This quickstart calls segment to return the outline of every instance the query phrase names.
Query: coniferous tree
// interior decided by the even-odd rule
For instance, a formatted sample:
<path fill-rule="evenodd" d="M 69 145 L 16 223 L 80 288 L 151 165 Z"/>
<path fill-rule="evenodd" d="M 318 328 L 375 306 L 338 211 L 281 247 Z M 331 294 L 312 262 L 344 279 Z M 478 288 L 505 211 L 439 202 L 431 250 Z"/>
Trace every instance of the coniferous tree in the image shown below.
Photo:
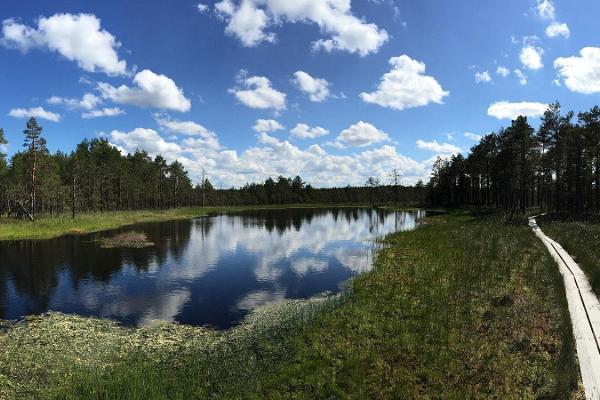
<path fill-rule="evenodd" d="M 37 177 L 38 163 L 40 160 L 42 153 L 47 152 L 45 139 L 41 135 L 42 127 L 38 125 L 35 118 L 31 117 L 26 124 L 26 128 L 23 132 L 25 136 L 24 146 L 27 150 L 27 154 L 29 159 L 30 171 L 30 175 L 29 202 L 31 210 L 31 216 L 35 218 L 36 205 Z"/>

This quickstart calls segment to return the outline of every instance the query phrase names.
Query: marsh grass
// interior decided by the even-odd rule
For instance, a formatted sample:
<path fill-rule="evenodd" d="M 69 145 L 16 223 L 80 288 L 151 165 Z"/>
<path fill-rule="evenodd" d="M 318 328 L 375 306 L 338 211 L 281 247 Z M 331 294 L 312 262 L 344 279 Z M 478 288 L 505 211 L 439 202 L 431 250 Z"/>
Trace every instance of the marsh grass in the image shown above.
<path fill-rule="evenodd" d="M 600 295 L 600 248 L 597 243 L 600 243 L 600 221 L 597 217 L 591 218 L 583 219 L 585 220 L 562 217 L 550 214 L 536 219 L 545 233 L 550 237 L 558 242 L 569 253 L 585 272 L 596 295 Z"/>
<path fill-rule="evenodd" d="M 319 297 L 308 300 L 292 300 L 258 309 L 249 315 L 241 325 L 224 331 L 157 321 L 136 329 L 122 327 L 110 320 L 53 313 L 31 317 L 17 323 L 4 321 L 5 330 L 0 335 L 0 398 L 109 398 L 178 398 L 192 394 L 205 398 L 214 390 L 223 393 L 240 392 L 248 380 L 258 375 L 255 370 L 267 343 L 313 320 L 317 314 L 338 306 L 349 292 L 336 296 Z"/>
<path fill-rule="evenodd" d="M 0 333 L 0 389 L 13 398 L 96 399 L 200 399 L 223 398 L 274 399 L 373 398 L 384 399 L 473 398 L 566 399 L 579 397 L 577 364 L 562 280 L 552 259 L 526 226 L 506 224 L 500 216 L 475 217 L 467 214 L 453 214 L 429 218 L 429 223 L 416 230 L 391 235 L 382 242 L 372 271 L 356 277 L 342 295 L 305 301 L 293 301 L 257 310 L 240 326 L 221 332 L 166 323 L 137 329 L 125 329 L 109 321 L 53 314 L 28 319 Z"/>

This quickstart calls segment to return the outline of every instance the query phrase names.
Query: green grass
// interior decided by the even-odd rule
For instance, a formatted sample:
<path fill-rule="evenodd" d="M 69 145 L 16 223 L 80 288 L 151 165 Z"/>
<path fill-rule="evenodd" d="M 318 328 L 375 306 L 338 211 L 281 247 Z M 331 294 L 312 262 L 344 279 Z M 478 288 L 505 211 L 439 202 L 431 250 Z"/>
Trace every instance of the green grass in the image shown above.
<path fill-rule="evenodd" d="M 600 224 L 597 220 L 584 222 L 572 220 L 559 220 L 550 215 L 544 217 L 538 218 L 538 222 L 545 233 L 550 237 L 560 243 L 563 247 L 574 259 L 581 267 L 589 278 L 592 288 L 596 295 L 600 295 L 600 248 L 597 246 L 600 241 Z"/>
<path fill-rule="evenodd" d="M 261 206 L 227 207 L 192 207 L 161 210 L 119 211 L 88 213 L 78 214 L 74 220 L 69 214 L 63 214 L 54 218 L 46 217 L 40 218 L 34 222 L 4 218 L 0 218 L 0 240 L 43 239 L 48 239 L 67 234 L 81 234 L 117 228 L 122 226 L 148 222 L 155 222 L 180 219 L 188 219 L 207 215 L 211 213 L 228 212 L 247 210 L 284 208 L 311 208 L 334 207 L 333 205 L 310 204 L 312 205 L 283 205 Z M 347 207 L 345 205 L 335 205 L 335 207 Z M 358 207 L 355 205 L 348 205 L 348 207 Z"/>
<path fill-rule="evenodd" d="M 570 399 L 580 395 L 576 357 L 562 280 L 555 263 L 526 225 L 505 225 L 500 218 L 454 214 L 429 218 L 428 223 L 415 231 L 393 234 L 383 242 L 372 271 L 353 279 L 345 295 L 327 300 L 318 299 L 307 302 L 290 302 L 258 311 L 243 325 L 224 332 L 167 324 L 138 329 L 124 329 L 108 321 L 52 314 L 9 326 L 0 335 L 0 397 L 70 399 L 202 399 L 206 398 L 291 399 L 463 399 L 467 398 Z"/>

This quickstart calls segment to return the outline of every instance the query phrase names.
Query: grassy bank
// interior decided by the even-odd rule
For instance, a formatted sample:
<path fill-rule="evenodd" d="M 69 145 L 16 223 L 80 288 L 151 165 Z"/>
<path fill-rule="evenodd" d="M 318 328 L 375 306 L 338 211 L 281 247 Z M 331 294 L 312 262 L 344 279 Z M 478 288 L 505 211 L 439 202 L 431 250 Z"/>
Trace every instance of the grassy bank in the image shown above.
<path fill-rule="evenodd" d="M 597 245 L 600 241 L 600 223 L 598 220 L 588 221 L 582 221 L 562 219 L 557 219 L 553 215 L 550 215 L 538 218 L 538 222 L 545 233 L 550 237 L 560 243 L 563 247 L 574 259 L 581 267 L 589 278 L 593 291 L 600 296 L 600 249 Z"/>
<path fill-rule="evenodd" d="M 67 213 L 54 218 L 47 217 L 38 219 L 34 222 L 4 218 L 0 218 L 0 240 L 39 239 L 47 239 L 67 234 L 81 234 L 117 228 L 126 225 L 149 222 L 155 222 L 182 219 L 187 219 L 207 215 L 211 213 L 264 209 L 287 208 L 310 208 L 333 207 L 334 205 L 310 204 L 312 205 L 283 205 L 261 206 L 227 207 L 195 207 L 160 210 L 119 211 L 88 213 L 78 214 L 74 220 Z M 357 205 L 335 205 L 336 207 L 357 207 Z"/>
<path fill-rule="evenodd" d="M 476 218 L 470 215 L 436 216 L 418 230 L 391 235 L 377 257 L 374 270 L 351 281 L 349 292 L 341 298 L 288 303 L 259 311 L 240 327 L 220 333 L 197 328 L 166 324 L 140 329 L 125 329 L 107 321 L 57 315 L 34 318 L 0 330 L 0 393 L 14 398 L 183 399 L 193 398 L 308 399 L 333 398 L 425 399 L 430 398 L 526 398 L 569 399 L 581 394 L 577 389 L 578 371 L 562 280 L 552 259 L 527 226 L 506 225 L 494 217 Z"/>

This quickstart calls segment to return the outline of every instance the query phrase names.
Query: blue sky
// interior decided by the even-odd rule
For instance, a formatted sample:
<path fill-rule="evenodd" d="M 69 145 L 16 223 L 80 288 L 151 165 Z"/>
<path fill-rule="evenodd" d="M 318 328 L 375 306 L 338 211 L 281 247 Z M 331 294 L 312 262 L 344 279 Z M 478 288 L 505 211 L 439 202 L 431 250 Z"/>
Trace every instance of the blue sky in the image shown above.
<path fill-rule="evenodd" d="M 0 44 L 0 126 L 6 130 L 9 155 L 21 149 L 23 126 L 28 115 L 37 115 L 51 150 L 71 151 L 83 138 L 105 137 L 125 153 L 139 148 L 183 162 L 195 180 L 205 171 L 218 186 L 239 185 L 271 176 L 299 174 L 316 186 L 360 184 L 370 175 L 385 179 L 393 167 L 401 171 L 407 184 L 428 176 L 434 157 L 469 151 L 478 136 L 505 126 L 519 113 L 527 113 L 535 126 L 546 104 L 558 99 L 566 109 L 583 110 L 600 103 L 600 32 L 596 16 L 600 14 L 600 2 L 595 1 L 537 0 L 477 1 L 311 0 L 137 1 L 4 1 L 0 7 L 0 18 L 3 22 Z"/>

